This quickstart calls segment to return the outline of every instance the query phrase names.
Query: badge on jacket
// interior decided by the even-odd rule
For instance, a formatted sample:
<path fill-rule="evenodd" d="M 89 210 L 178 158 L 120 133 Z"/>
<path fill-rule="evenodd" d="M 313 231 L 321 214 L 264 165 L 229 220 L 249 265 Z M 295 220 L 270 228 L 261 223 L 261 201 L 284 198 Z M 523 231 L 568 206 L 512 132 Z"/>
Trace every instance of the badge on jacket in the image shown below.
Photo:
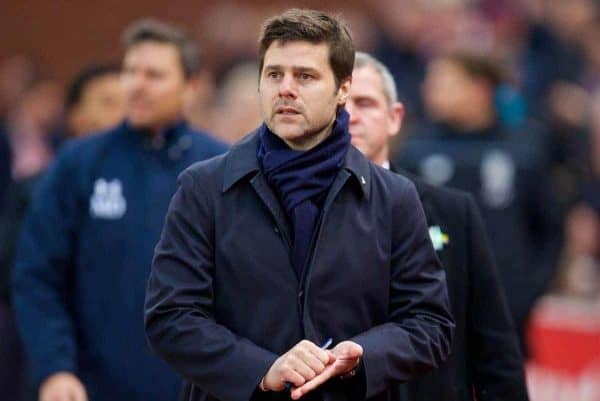
<path fill-rule="evenodd" d="M 115 179 L 108 181 L 103 178 L 98 178 L 94 184 L 94 191 L 90 199 L 90 213 L 92 217 L 107 219 L 119 219 L 126 213 L 126 201 L 122 192 L 122 185 L 119 179 Z"/>
<path fill-rule="evenodd" d="M 449 238 L 447 234 L 442 232 L 441 227 L 437 226 L 429 226 L 429 235 L 434 248 L 437 252 L 443 250 L 444 246 L 449 243 Z"/>

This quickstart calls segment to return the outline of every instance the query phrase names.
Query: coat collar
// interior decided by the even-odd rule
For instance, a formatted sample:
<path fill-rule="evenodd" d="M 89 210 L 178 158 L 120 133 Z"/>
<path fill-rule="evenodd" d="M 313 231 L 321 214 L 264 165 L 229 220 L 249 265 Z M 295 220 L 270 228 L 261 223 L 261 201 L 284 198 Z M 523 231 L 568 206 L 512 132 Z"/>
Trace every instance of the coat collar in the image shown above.
<path fill-rule="evenodd" d="M 225 192 L 235 184 L 246 176 L 253 175 L 260 171 L 260 167 L 257 156 L 258 148 L 260 141 L 258 130 L 255 130 L 232 147 L 227 156 L 225 167 L 222 191 Z M 343 168 L 349 172 L 353 182 L 360 188 L 363 195 L 368 199 L 370 195 L 371 185 L 370 181 L 371 177 L 369 162 L 356 148 L 350 146 L 345 159 Z"/>

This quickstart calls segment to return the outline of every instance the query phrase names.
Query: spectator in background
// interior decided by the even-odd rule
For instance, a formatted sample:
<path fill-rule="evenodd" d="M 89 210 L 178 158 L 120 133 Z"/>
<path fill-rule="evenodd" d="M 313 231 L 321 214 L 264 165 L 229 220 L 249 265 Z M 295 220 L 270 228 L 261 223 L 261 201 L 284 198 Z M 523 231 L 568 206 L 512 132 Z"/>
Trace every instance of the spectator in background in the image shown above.
<path fill-rule="evenodd" d="M 258 74 L 258 64 L 254 63 L 245 63 L 236 66 L 228 72 L 225 76 L 223 84 L 218 94 L 217 103 L 213 113 L 213 120 L 212 130 L 217 134 L 219 138 L 228 143 L 233 144 L 253 130 L 256 126 L 260 125 L 261 119 L 258 100 L 258 83 L 256 78 Z M 227 115 L 227 119 L 222 117 Z"/>
<path fill-rule="evenodd" d="M 557 275 L 554 291 L 562 296 L 595 302 L 600 300 L 600 218 L 598 212 L 584 202 L 574 207 L 569 214 L 565 226 L 565 244 L 561 261 L 560 269 Z"/>
<path fill-rule="evenodd" d="M 5 197 L 5 193 L 7 188 L 10 182 L 11 174 L 11 162 L 12 158 L 10 146 L 7 139 L 6 134 L 0 130 L 0 211 L 4 205 Z"/>
<path fill-rule="evenodd" d="M 555 271 L 560 240 L 560 222 L 554 193 L 549 183 L 540 133 L 526 121 L 517 128 L 508 129 L 500 119 L 495 106 L 495 91 L 502 80 L 500 73 L 492 60 L 477 54 L 460 52 L 436 58 L 428 66 L 423 92 L 428 115 L 431 120 L 423 124 L 409 139 L 401 154 L 400 165 L 418 174 L 431 183 L 455 187 L 472 193 L 482 210 L 487 229 L 493 239 L 492 245 L 512 315 L 522 340 L 527 317 L 535 301 L 546 289 Z"/>
<path fill-rule="evenodd" d="M 522 87 L 529 103 L 531 111 L 542 118 L 547 110 L 546 97 L 553 89 L 554 84 L 558 82 L 577 82 L 584 71 L 585 60 L 581 42 L 588 25 L 598 11 L 593 0 L 536 0 L 524 3 L 529 6 L 530 22 L 529 36 L 525 45 L 525 50 L 522 56 Z"/>
<path fill-rule="evenodd" d="M 570 211 L 565 223 L 565 241 L 560 268 L 554 289 L 559 294 L 586 300 L 600 301 L 600 89 L 591 98 L 590 106 L 587 111 L 588 131 L 588 142 L 586 147 L 588 151 L 588 174 L 582 185 L 579 202 Z"/>
<path fill-rule="evenodd" d="M 428 222 L 431 239 L 446 272 L 449 297 L 456 326 L 450 356 L 441 366 L 423 376 L 398 387 L 394 401 L 440 401 L 447 400 L 466 401 L 478 399 L 528 401 L 522 358 L 514 326 L 511 320 L 480 216 L 474 201 L 467 193 L 429 185 L 420 179 L 409 176 L 416 186 Z M 368 54 L 357 52 L 352 82 L 346 107 L 350 115 L 350 130 L 353 144 L 374 163 L 395 170 L 390 164 L 389 140 L 399 132 L 403 116 L 403 104 L 398 102 L 393 78 L 387 68 Z"/>
<path fill-rule="evenodd" d="M 32 86 L 35 80 L 36 75 L 34 65 L 31 59 L 23 55 L 14 55 L 5 59 L 0 62 L 0 130 L 5 126 L 8 114 L 14 109 L 18 101 L 28 88 Z"/>
<path fill-rule="evenodd" d="M 23 180 L 15 181 L 8 176 L 6 185 L 1 188 L 7 188 L 6 195 L 1 198 L 3 202 L 0 208 L 0 308 L 3 312 L 0 318 L 1 332 L 0 353 L 5 356 L 0 359 L 0 387 L 10 400 L 19 400 L 19 396 L 8 396 L 22 390 L 26 392 L 24 386 L 27 381 L 21 345 L 17 335 L 13 314 L 9 309 L 9 278 L 11 273 L 15 248 L 21 222 L 28 207 L 33 189 L 41 173 Z M 120 80 L 120 69 L 115 66 L 93 66 L 85 69 L 75 78 L 67 92 L 66 103 L 69 136 L 82 136 L 116 125 L 124 116 L 124 94 Z M 6 161 L 8 172 L 10 168 L 10 156 L 7 152 L 6 158 L 0 155 L 0 162 Z M 0 145 L 0 153 L 5 152 Z"/>
<path fill-rule="evenodd" d="M 120 68 L 112 65 L 92 65 L 82 70 L 74 79 L 67 90 L 66 99 L 66 104 L 68 131 L 69 136 L 80 137 L 92 133 L 96 133 L 107 129 L 122 121 L 125 113 L 125 95 L 120 78 Z"/>
<path fill-rule="evenodd" d="M 12 175 L 15 180 L 20 180 L 32 177 L 42 172 L 54 158 L 54 143 L 63 115 L 63 102 L 64 96 L 62 87 L 58 83 L 48 80 L 44 80 L 36 83 L 25 91 L 8 117 L 6 128 L 12 151 Z"/>
<path fill-rule="evenodd" d="M 144 20 L 131 25 L 124 34 L 123 84 L 126 96 L 126 120 L 119 125 L 103 133 L 67 144 L 39 184 L 24 222 L 15 264 L 13 298 L 19 327 L 39 390 L 39 401 L 96 400 L 129 401 L 176 400 L 181 380 L 148 351 L 143 328 L 143 299 L 154 247 L 159 237 L 168 203 L 175 190 L 177 175 L 191 163 L 222 153 L 226 148 L 203 133 L 191 130 L 183 119 L 183 100 L 187 92 L 194 90 L 194 77 L 200 66 L 199 53 L 194 43 L 176 28 L 153 20 Z"/>

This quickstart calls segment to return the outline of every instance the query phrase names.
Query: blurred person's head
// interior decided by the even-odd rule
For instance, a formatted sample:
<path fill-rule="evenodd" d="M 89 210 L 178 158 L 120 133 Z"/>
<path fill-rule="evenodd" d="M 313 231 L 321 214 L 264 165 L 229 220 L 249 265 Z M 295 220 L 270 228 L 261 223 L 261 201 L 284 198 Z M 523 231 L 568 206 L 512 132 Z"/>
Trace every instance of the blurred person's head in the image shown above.
<path fill-rule="evenodd" d="M 600 14 L 595 19 L 591 21 L 585 28 L 582 41 L 588 67 L 591 69 L 597 80 L 600 75 L 600 41 L 597 39 L 600 38 Z"/>
<path fill-rule="evenodd" d="M 22 95 L 33 83 L 35 79 L 35 72 L 34 64 L 31 59 L 23 55 L 14 55 L 3 60 L 0 64 L 0 118 L 3 118 L 8 111 L 14 107 Z"/>
<path fill-rule="evenodd" d="M 584 30 L 587 25 L 595 16 L 597 12 L 597 6 L 594 0 L 544 0 L 542 11 L 545 20 L 556 35 L 566 41 L 575 42 L 579 41 Z"/>
<path fill-rule="evenodd" d="M 66 96 L 66 105 L 69 129 L 69 133 L 76 136 L 81 136 L 100 131 L 115 125 L 125 116 L 125 97 L 120 78 L 120 67 L 112 65 L 94 65 L 81 70 L 69 85 Z"/>
<path fill-rule="evenodd" d="M 320 11 L 292 9 L 266 20 L 261 33 L 259 43 L 260 68 L 259 83 L 259 94 L 261 111 L 263 119 L 272 132 L 294 149 L 307 149 L 317 144 L 329 134 L 338 109 L 344 104 L 350 86 L 354 59 L 354 45 L 347 27 L 338 19 Z"/>
<path fill-rule="evenodd" d="M 23 93 L 19 101 L 14 117 L 16 121 L 14 123 L 20 126 L 26 125 L 32 129 L 24 130 L 29 132 L 34 131 L 42 135 L 50 134 L 52 130 L 57 127 L 63 115 L 64 93 L 62 86 L 55 81 L 47 80 L 43 80 L 34 84 Z M 20 132 L 15 133 L 20 135 Z"/>
<path fill-rule="evenodd" d="M 12 165 L 12 174 L 15 179 L 19 180 L 39 174 L 51 162 L 53 155 L 52 138 L 62 121 L 64 100 L 62 87 L 57 82 L 45 80 L 37 82 L 24 92 L 9 119 L 8 129 L 13 156 Z"/>
<path fill-rule="evenodd" d="M 402 3 L 402 12 L 391 12 L 399 6 L 397 0 L 381 0 L 373 2 L 369 5 L 373 14 L 378 21 L 378 25 L 389 38 L 393 44 L 403 48 L 413 48 L 418 47 L 423 28 L 427 20 L 426 8 L 421 0 L 404 0 Z"/>
<path fill-rule="evenodd" d="M 350 131 L 352 138 L 352 144 L 358 148 L 365 156 L 375 163 L 380 165 L 389 160 L 389 140 L 397 134 L 400 129 L 404 112 L 403 106 L 397 99 L 397 93 L 394 80 L 387 67 L 371 56 L 365 53 L 357 52 L 352 78 L 352 85 L 350 89 L 349 96 L 345 106 L 350 115 Z"/>
<path fill-rule="evenodd" d="M 258 64 L 254 63 L 246 63 L 235 66 L 227 73 L 218 94 L 218 104 L 215 110 L 215 115 L 213 127 L 213 131 L 222 139 L 226 142 L 231 144 L 236 142 L 260 124 L 261 118 L 258 95 L 258 85 L 256 77 L 259 69 Z"/>
<path fill-rule="evenodd" d="M 462 131 L 477 131 L 489 128 L 495 123 L 496 116 L 494 99 L 497 86 L 502 82 L 502 74 L 492 59 L 475 53 L 465 52 L 457 52 L 443 56 L 434 59 L 428 64 L 423 89 L 423 94 L 427 112 L 430 118 L 436 121 L 448 124 Z"/>
<path fill-rule="evenodd" d="M 600 295 L 600 267 L 598 261 L 600 246 L 600 220 L 595 210 L 585 203 L 580 203 L 569 212 L 565 224 L 565 252 L 555 280 L 556 290 L 565 295 L 593 299 Z"/>
<path fill-rule="evenodd" d="M 590 97 L 590 102 L 588 114 L 589 135 L 590 147 L 589 153 L 591 172 L 594 178 L 600 178 L 600 88 Z"/>
<path fill-rule="evenodd" d="M 155 132 L 183 118 L 184 101 L 194 89 L 196 83 L 194 79 L 200 68 L 200 52 L 196 45 L 184 32 L 173 26 L 155 20 L 145 19 L 133 23 L 125 30 L 123 38 L 125 49 L 122 76 L 122 80 L 126 96 L 126 114 L 128 122 L 135 127 L 142 128 Z"/>

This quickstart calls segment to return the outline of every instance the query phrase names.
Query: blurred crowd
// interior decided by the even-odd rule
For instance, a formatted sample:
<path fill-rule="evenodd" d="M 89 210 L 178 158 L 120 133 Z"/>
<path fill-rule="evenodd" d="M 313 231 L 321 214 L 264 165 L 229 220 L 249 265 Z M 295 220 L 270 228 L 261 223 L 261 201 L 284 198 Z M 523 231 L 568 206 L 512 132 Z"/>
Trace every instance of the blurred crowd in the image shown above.
<path fill-rule="evenodd" d="M 351 27 L 358 49 L 372 53 L 391 69 L 407 113 L 404 126 L 394 142 L 394 162 L 436 184 L 458 187 L 472 192 L 481 207 L 514 318 L 522 335 L 531 309 L 543 294 L 554 293 L 600 307 L 600 40 L 600 3 L 594 0 L 381 0 L 370 2 L 357 2 L 331 11 L 340 12 Z M 121 86 L 119 60 L 91 59 L 70 82 L 57 82 L 44 74 L 44 66 L 19 53 L 0 60 L 0 293 L 4 305 L 10 305 L 9 277 L 18 227 L 38 176 L 50 165 L 59 148 L 74 138 L 86 136 L 118 124 L 124 117 L 124 94 Z M 194 91 L 185 102 L 187 120 L 230 145 L 261 124 L 257 98 L 258 71 L 256 41 L 259 26 L 264 17 L 290 5 L 257 5 L 223 2 L 198 11 L 198 26 L 187 26 L 202 48 L 204 67 Z M 0 328 L 0 343 L 11 340 L 1 332 L 15 331 L 14 324 L 5 319 Z M 1 314 L 10 314 L 8 307 L 2 306 Z"/>

